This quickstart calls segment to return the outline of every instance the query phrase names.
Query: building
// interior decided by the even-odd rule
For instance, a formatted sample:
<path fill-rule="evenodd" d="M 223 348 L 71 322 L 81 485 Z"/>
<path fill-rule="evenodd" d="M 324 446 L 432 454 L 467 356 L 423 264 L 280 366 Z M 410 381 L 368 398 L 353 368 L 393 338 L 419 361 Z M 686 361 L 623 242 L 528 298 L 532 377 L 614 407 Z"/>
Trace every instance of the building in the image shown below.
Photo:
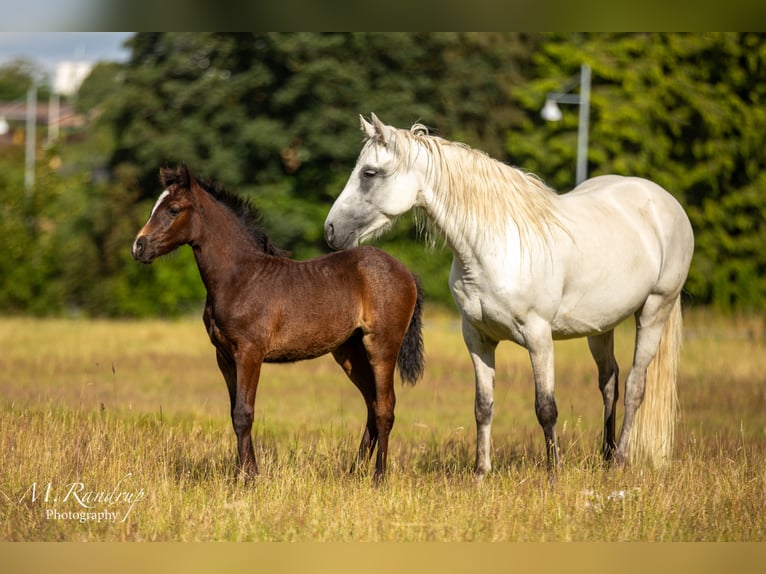
<path fill-rule="evenodd" d="M 55 139 L 54 134 L 58 134 L 59 130 L 83 127 L 87 119 L 83 115 L 76 113 L 72 105 L 59 103 L 55 97 L 48 102 L 40 102 L 36 105 L 35 116 L 37 126 L 47 126 L 49 139 Z M 20 102 L 0 102 L 0 144 L 22 144 L 24 140 L 24 134 L 27 116 L 27 101 Z"/>

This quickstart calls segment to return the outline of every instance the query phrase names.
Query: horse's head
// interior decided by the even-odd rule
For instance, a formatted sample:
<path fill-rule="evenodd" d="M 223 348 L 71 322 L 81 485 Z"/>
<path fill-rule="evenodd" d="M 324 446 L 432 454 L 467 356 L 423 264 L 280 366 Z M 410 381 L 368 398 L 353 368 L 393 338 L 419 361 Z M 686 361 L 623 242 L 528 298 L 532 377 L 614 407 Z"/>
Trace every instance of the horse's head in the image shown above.
<path fill-rule="evenodd" d="M 325 239 L 332 248 L 341 249 L 358 244 L 362 240 L 387 229 L 397 217 L 405 213 L 418 204 L 424 186 L 427 170 L 424 163 L 421 169 L 417 169 L 427 154 L 418 154 L 415 145 L 395 128 L 384 124 L 372 113 L 372 124 L 360 116 L 362 130 L 366 137 L 366 141 L 355 166 L 345 187 L 333 205 L 325 222 Z"/>
<path fill-rule="evenodd" d="M 151 263 L 155 258 L 166 254 L 180 246 L 192 241 L 193 217 L 195 203 L 194 190 L 197 184 L 185 165 L 181 164 L 177 169 L 163 168 L 160 173 L 161 182 L 164 189 L 155 204 L 148 220 L 138 233 L 132 247 L 132 254 L 135 259 L 144 263 Z"/>

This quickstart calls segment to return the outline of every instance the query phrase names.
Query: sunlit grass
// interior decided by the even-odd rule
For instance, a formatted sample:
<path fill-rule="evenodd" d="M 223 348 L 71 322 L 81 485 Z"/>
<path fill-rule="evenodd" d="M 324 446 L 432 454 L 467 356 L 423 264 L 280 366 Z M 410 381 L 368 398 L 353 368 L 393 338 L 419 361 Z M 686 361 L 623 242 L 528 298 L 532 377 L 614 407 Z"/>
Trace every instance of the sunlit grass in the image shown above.
<path fill-rule="evenodd" d="M 763 540 L 765 533 L 766 427 L 763 332 L 759 318 L 727 320 L 702 312 L 689 312 L 680 386 L 682 411 L 673 463 L 667 471 L 605 468 L 598 457 L 602 406 L 585 341 L 556 343 L 559 433 L 565 464 L 553 486 L 546 476 L 541 434 L 534 415 L 531 370 L 525 350 L 503 343 L 498 352 L 492 458 L 495 469 L 481 484 L 474 481 L 473 373 L 455 316 L 430 310 L 426 315 L 427 372 L 415 388 L 397 385 L 397 419 L 391 438 L 388 479 L 382 488 L 373 489 L 369 472 L 350 477 L 347 472 L 362 432 L 364 402 L 331 358 L 264 368 L 257 398 L 254 432 L 260 476 L 250 484 L 238 480 L 227 393 L 200 320 L 134 322 L 7 319 L 0 321 L 0 453 L 0 540 L 221 540 L 294 541 L 707 540 Z M 144 493 L 128 513 L 126 503 L 96 504 L 93 510 L 114 509 L 118 521 L 50 519 L 46 512 L 84 510 L 65 493 L 81 484 L 83 491 Z M 632 336 L 630 324 L 617 333 L 618 355 L 624 377 L 629 365 Z"/>

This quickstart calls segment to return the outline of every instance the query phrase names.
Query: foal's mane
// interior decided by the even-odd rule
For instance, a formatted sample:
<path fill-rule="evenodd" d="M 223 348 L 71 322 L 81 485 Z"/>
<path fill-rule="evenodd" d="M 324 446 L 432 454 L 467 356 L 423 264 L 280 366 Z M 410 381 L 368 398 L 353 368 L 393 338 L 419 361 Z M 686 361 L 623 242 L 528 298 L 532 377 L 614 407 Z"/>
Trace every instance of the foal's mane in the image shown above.
<path fill-rule="evenodd" d="M 539 237 L 545 244 L 549 243 L 551 231 L 555 228 L 563 228 L 562 215 L 555 200 L 558 194 L 537 176 L 494 159 L 484 152 L 462 143 L 450 141 L 431 134 L 426 126 L 417 123 L 409 130 L 395 129 L 395 144 L 401 163 L 414 156 L 410 152 L 413 145 L 420 144 L 429 152 L 429 176 L 432 180 L 438 205 L 446 221 L 454 222 L 461 233 L 473 231 L 480 240 L 503 234 L 509 220 L 514 222 L 518 230 L 522 247 L 528 247 L 532 237 Z"/>
<path fill-rule="evenodd" d="M 222 204 L 231 211 L 245 228 L 250 236 L 254 239 L 256 246 L 265 254 L 283 257 L 288 255 L 288 252 L 273 245 L 265 231 L 260 225 L 263 217 L 262 212 L 248 199 L 227 190 L 220 184 L 201 178 L 193 178 L 200 188 L 218 202 Z M 162 184 L 167 188 L 173 185 L 179 185 L 188 190 L 191 186 L 191 176 L 183 164 L 178 169 L 162 168 L 161 173 Z"/>

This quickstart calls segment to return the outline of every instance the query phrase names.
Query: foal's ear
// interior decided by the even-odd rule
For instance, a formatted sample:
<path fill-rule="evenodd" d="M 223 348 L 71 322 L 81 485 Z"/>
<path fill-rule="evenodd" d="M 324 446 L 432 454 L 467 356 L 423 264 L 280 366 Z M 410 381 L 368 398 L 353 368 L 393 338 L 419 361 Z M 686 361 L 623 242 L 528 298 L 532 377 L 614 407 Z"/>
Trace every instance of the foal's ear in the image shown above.
<path fill-rule="evenodd" d="M 183 189 L 189 189 L 193 179 L 184 163 L 182 161 L 176 169 L 165 167 L 160 169 L 160 179 L 162 186 L 166 189 L 172 186 L 179 186 Z"/>
<path fill-rule="evenodd" d="M 182 189 L 190 189 L 191 185 L 193 179 L 185 163 L 181 162 L 178 166 L 176 172 L 178 176 L 177 182 Z"/>
<path fill-rule="evenodd" d="M 160 167 L 160 182 L 163 188 L 166 189 L 172 185 L 177 182 L 177 177 L 176 170 L 168 167 Z"/>

